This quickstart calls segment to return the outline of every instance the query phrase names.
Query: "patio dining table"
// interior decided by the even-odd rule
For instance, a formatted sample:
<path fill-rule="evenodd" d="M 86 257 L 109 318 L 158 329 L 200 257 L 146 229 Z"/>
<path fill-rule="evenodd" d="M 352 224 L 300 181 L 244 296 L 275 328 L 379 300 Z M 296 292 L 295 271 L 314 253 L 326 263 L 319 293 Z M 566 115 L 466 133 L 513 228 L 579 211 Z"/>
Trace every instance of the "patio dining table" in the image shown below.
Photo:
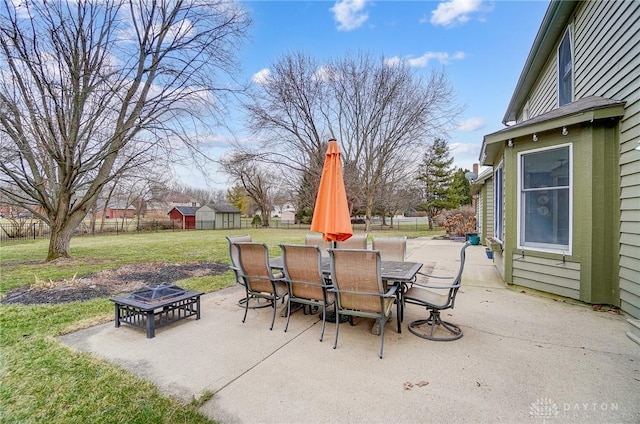
<path fill-rule="evenodd" d="M 423 265 L 423 263 L 399 261 L 381 261 L 381 277 L 383 281 L 397 283 L 408 283 L 412 281 Z M 279 257 L 271 258 L 269 261 L 271 268 L 281 271 L 284 269 L 283 259 L 280 255 Z M 324 257 L 322 259 L 322 271 L 326 278 L 331 278 L 330 258 Z"/>
<path fill-rule="evenodd" d="M 413 281 L 423 265 L 422 263 L 401 261 L 381 261 L 381 278 L 386 285 L 395 284 L 399 285 L 397 292 L 397 300 L 402 311 L 403 294 L 407 284 Z M 328 282 L 331 278 L 331 268 L 330 257 L 322 257 L 322 271 Z M 269 260 L 271 268 L 281 271 L 284 269 L 283 258 L 280 256 Z M 400 318 L 403 319 L 402 312 Z M 334 321 L 328 320 L 335 323 L 335 317 Z"/>

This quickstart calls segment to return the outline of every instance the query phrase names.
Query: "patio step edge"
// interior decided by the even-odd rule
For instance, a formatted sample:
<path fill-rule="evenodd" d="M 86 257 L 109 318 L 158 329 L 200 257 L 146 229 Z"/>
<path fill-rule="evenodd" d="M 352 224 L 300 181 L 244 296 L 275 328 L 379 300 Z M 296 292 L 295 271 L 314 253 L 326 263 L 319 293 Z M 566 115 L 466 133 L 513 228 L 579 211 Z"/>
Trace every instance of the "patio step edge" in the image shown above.
<path fill-rule="evenodd" d="M 634 342 L 640 346 L 640 320 L 634 319 L 626 319 L 629 324 L 629 329 L 626 333 L 627 336 Z"/>

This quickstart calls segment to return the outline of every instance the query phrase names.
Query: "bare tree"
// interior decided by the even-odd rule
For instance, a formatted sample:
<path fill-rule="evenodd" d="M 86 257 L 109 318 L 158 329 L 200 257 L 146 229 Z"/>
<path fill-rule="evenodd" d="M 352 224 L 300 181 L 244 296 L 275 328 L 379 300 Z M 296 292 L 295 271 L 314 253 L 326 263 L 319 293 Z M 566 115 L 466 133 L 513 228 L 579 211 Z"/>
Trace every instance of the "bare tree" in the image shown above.
<path fill-rule="evenodd" d="M 334 137 L 342 144 L 345 182 L 351 204 L 363 205 L 366 212 L 368 230 L 375 199 L 380 187 L 391 175 L 413 172 L 416 153 L 426 149 L 428 139 L 448 132 L 461 110 L 454 102 L 453 92 L 443 71 L 433 71 L 425 81 L 402 62 L 392 63 L 373 59 L 369 54 L 361 53 L 334 60 L 322 66 L 309 57 L 297 53 L 285 56 L 275 63 L 271 74 L 262 81 L 247 108 L 252 126 L 261 136 L 263 150 L 278 158 L 278 163 L 301 172 L 298 177 L 308 176 L 310 171 L 319 178 L 327 139 Z"/>
<path fill-rule="evenodd" d="M 272 208 L 273 196 L 277 185 L 274 173 L 259 162 L 255 160 L 255 156 L 247 154 L 233 153 L 221 161 L 222 168 L 232 178 L 235 183 L 239 185 L 245 190 L 247 195 L 254 201 L 261 213 L 261 221 L 263 227 L 268 227 Z"/>
<path fill-rule="evenodd" d="M 0 189 L 13 203 L 23 205 L 50 225 L 51 235 L 47 260 L 69 256 L 69 243 L 74 230 L 94 205 L 103 187 L 117 175 L 135 167 L 139 158 L 172 155 L 179 146 L 186 146 L 195 156 L 199 153 L 197 127 L 209 131 L 224 110 L 220 98 L 232 91 L 235 52 L 249 25 L 249 18 L 234 2 L 223 0 L 156 1 L 152 0 L 84 0 L 52 2 L 0 0 L 4 2 L 0 12 L 0 183 Z"/>
<path fill-rule="evenodd" d="M 376 197 L 375 209 L 380 211 L 382 219 L 382 225 L 387 225 L 386 218 L 390 217 L 391 221 L 389 226 L 393 227 L 393 219 L 395 214 L 406 211 L 413 207 L 417 207 L 420 203 L 420 189 L 415 178 L 407 178 L 404 174 L 400 177 L 390 176 L 379 188 Z"/>

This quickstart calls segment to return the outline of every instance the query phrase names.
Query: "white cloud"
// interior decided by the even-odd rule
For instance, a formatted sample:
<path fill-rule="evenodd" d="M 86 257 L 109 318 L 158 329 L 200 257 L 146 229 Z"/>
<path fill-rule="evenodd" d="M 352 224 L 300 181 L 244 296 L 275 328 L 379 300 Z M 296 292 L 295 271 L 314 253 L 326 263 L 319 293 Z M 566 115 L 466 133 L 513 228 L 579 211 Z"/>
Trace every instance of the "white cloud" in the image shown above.
<path fill-rule="evenodd" d="M 440 64 L 445 65 L 451 63 L 452 60 L 459 60 L 464 59 L 465 55 L 464 52 L 459 51 L 452 54 L 445 52 L 427 52 L 419 57 L 407 57 L 403 59 L 396 56 L 385 60 L 386 65 L 392 65 L 397 64 L 402 61 L 406 62 L 409 66 L 422 68 L 427 67 L 430 61 L 437 60 Z"/>
<path fill-rule="evenodd" d="M 468 22 L 472 13 L 480 11 L 482 4 L 482 0 L 451 0 L 446 2 L 441 2 L 436 9 L 431 12 L 431 17 L 430 22 L 434 25 L 451 26 Z"/>
<path fill-rule="evenodd" d="M 449 143 L 449 149 L 451 154 L 454 158 L 454 165 L 459 168 L 472 170 L 473 164 L 478 162 L 478 158 L 481 145 L 481 142 L 460 143 Z"/>
<path fill-rule="evenodd" d="M 460 123 L 457 129 L 461 131 L 471 132 L 485 127 L 485 122 L 482 118 L 475 117 L 464 120 Z"/>
<path fill-rule="evenodd" d="M 265 68 L 255 73 L 252 77 L 252 81 L 257 84 L 262 85 L 267 85 L 270 80 L 271 73 L 269 69 Z"/>
<path fill-rule="evenodd" d="M 338 0 L 330 10 L 334 15 L 334 19 L 338 24 L 338 30 L 343 31 L 348 31 L 356 29 L 363 25 L 368 20 L 369 16 L 364 9 L 367 4 L 367 0 Z"/>

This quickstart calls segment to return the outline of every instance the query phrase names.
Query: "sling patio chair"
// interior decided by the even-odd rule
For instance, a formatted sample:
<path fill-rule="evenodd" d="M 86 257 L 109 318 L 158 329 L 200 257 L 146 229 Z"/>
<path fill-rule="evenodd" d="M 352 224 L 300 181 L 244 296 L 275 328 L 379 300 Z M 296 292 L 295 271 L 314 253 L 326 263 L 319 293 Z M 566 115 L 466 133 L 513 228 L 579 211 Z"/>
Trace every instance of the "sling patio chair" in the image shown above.
<path fill-rule="evenodd" d="M 335 309 L 338 323 L 341 315 L 378 319 L 385 324 L 391 315 L 391 312 L 398 288 L 395 284 L 385 291 L 381 276 L 381 260 L 379 251 L 356 249 L 329 249 L 331 261 L 331 275 L 333 288 L 329 289 L 335 296 Z M 380 325 L 380 348 L 379 357 L 383 358 L 384 338 L 384 325 Z M 336 330 L 334 350 L 337 345 L 340 324 L 336 323 Z M 400 321 L 398 317 L 397 324 L 400 333 Z M 353 326 L 353 318 L 351 322 Z"/>
<path fill-rule="evenodd" d="M 380 251 L 381 260 L 386 261 L 391 261 L 404 262 L 406 257 L 407 243 L 407 236 L 385 237 L 374 236 L 372 240 L 372 249 Z"/>
<path fill-rule="evenodd" d="M 311 314 L 314 307 L 322 310 L 322 327 L 320 341 L 323 340 L 328 306 L 333 303 L 333 295 L 326 290 L 332 285 L 324 279 L 322 268 L 322 259 L 321 252 L 318 246 L 302 245 L 290 245 L 281 244 L 284 274 L 289 287 L 289 292 L 287 310 L 287 320 L 285 328 L 285 333 L 288 328 L 293 303 L 302 304 L 306 314 L 307 305 Z"/>
<path fill-rule="evenodd" d="M 372 239 L 372 250 L 376 250 L 380 252 L 382 262 L 383 261 L 389 261 L 404 262 L 406 257 L 407 245 L 407 236 L 395 236 L 391 237 L 385 236 L 374 236 Z M 372 334 L 379 334 L 380 330 L 380 322 L 378 319 L 372 329 Z M 398 308 L 401 321 L 403 318 L 402 303 L 400 303 L 400 308 Z M 398 284 L 397 282 L 391 281 L 387 281 L 386 284 Z M 402 291 L 397 293 L 401 295 Z"/>
<path fill-rule="evenodd" d="M 270 304 L 273 308 L 273 314 L 270 329 L 272 331 L 275 321 L 277 300 L 282 300 L 284 303 L 284 298 L 288 293 L 288 286 L 282 274 L 273 274 L 269 261 L 269 256 L 267 244 L 246 242 L 233 243 L 237 247 L 240 268 L 237 271 L 244 282 L 247 300 L 263 298 L 269 300 Z M 249 307 L 248 301 L 244 303 L 245 307 L 245 312 L 242 322 L 245 322 Z"/>
<path fill-rule="evenodd" d="M 367 249 L 367 234 L 354 234 L 348 239 L 344 241 L 340 241 L 336 243 L 336 248 L 341 249 Z"/>
<path fill-rule="evenodd" d="M 427 284 L 415 281 L 402 297 L 404 303 L 413 304 L 425 307 L 429 314 L 429 318 L 416 320 L 410 323 L 408 327 L 410 332 L 420 337 L 435 341 L 449 341 L 456 340 L 462 337 L 463 333 L 459 326 L 441 319 L 441 311 L 454 308 L 456 296 L 461 285 L 465 261 L 465 251 L 470 244 L 468 241 L 460 250 L 460 262 L 458 272 L 455 277 L 439 277 L 427 274 L 417 273 L 428 278 Z M 446 279 L 451 281 L 443 284 L 431 283 L 430 279 Z"/>
<path fill-rule="evenodd" d="M 252 242 L 251 236 L 247 234 L 243 235 L 233 236 L 226 236 L 229 243 L 229 253 L 232 266 L 230 267 L 234 272 L 237 283 L 244 287 L 244 279 L 240 275 L 239 271 L 240 266 L 239 261 L 238 250 L 234 243 L 243 242 Z M 256 308 L 263 308 L 271 305 L 268 303 L 259 303 L 260 298 L 256 300 L 259 302 L 255 302 L 249 305 L 249 308 L 255 309 Z M 237 303 L 242 306 L 250 300 L 246 297 L 242 297 Z"/>
<path fill-rule="evenodd" d="M 305 237 L 305 245 L 315 245 L 319 247 L 323 257 L 328 257 L 328 253 L 327 249 L 331 247 L 331 243 L 325 240 L 322 234 L 316 233 L 308 233 Z"/>

